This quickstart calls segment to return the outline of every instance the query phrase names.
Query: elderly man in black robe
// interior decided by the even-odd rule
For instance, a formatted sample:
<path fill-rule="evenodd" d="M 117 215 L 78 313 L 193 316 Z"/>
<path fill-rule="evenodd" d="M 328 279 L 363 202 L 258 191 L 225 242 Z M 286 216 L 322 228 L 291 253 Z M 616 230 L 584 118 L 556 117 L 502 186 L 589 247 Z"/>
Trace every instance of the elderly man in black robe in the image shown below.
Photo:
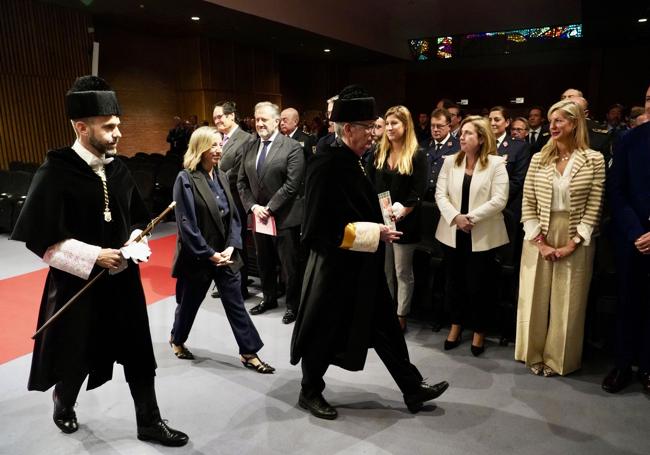
<path fill-rule="evenodd" d="M 141 231 L 133 228 L 146 226 L 150 218 L 132 177 L 121 160 L 113 158 L 119 138 L 120 109 L 115 94 L 103 80 L 94 76 L 85 76 L 77 79 L 66 95 L 66 111 L 78 138 L 72 146 L 49 151 L 46 160 L 35 175 L 25 204 L 12 234 L 12 239 L 21 241 L 50 266 L 38 316 L 39 327 L 45 322 L 102 269 L 109 270 L 51 326 L 35 339 L 28 390 L 46 391 L 53 386 L 54 422 L 65 434 L 77 431 L 78 424 L 74 406 L 83 381 L 88 377 L 88 390 L 95 388 L 112 378 L 114 362 L 121 363 L 135 404 L 138 439 L 157 442 L 169 446 L 182 446 L 188 442 L 187 435 L 170 427 L 161 419 L 154 390 L 155 362 L 144 295 L 137 262 L 147 260 L 150 252 L 145 243 L 131 242 Z"/>
<path fill-rule="evenodd" d="M 371 142 L 371 132 L 376 115 L 375 100 L 357 85 L 345 88 L 334 103 L 331 120 L 336 123 L 337 140 L 318 151 L 308 166 L 306 180 L 306 199 L 302 239 L 309 252 L 303 285 L 301 302 L 291 344 L 291 363 L 296 365 L 300 360 L 303 374 L 299 405 L 321 419 L 335 419 L 338 413 L 322 396 L 325 385 L 323 377 L 330 364 L 352 371 L 363 370 L 369 346 L 373 347 L 401 390 L 408 409 L 414 413 L 420 410 L 424 402 L 438 397 L 448 388 L 447 382 L 430 385 L 425 382 L 416 367 L 410 363 L 407 347 L 399 325 L 384 274 L 384 242 L 396 241 L 401 234 L 384 225 L 376 192 L 365 174 L 360 158 Z"/>

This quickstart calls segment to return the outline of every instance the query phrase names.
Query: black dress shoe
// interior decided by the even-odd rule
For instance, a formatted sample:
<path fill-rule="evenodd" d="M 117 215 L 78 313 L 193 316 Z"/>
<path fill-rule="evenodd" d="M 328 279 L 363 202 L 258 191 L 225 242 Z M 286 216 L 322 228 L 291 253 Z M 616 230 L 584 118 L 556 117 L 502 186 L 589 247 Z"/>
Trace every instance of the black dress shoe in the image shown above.
<path fill-rule="evenodd" d="M 250 309 L 250 311 L 249 311 L 251 315 L 257 315 L 262 314 L 267 311 L 271 309 L 277 308 L 278 306 L 277 302 L 272 303 L 268 303 L 264 301 L 262 301 L 257 305 Z"/>
<path fill-rule="evenodd" d="M 176 447 L 185 445 L 188 442 L 189 438 L 186 434 L 178 430 L 173 429 L 167 425 L 166 421 L 159 419 L 152 424 L 147 426 L 138 426 L 137 433 L 138 440 L 157 442 L 165 446 L 169 446 Z"/>
<path fill-rule="evenodd" d="M 76 414 L 74 410 L 74 406 L 65 406 L 58 398 L 56 394 L 56 389 L 53 392 L 53 404 L 54 402 L 53 420 L 57 427 L 63 432 L 67 434 L 73 433 L 78 430 L 78 424 Z"/>
<path fill-rule="evenodd" d="M 330 420 L 336 419 L 338 415 L 337 411 L 325 400 L 321 394 L 319 394 L 311 398 L 309 398 L 301 392 L 299 398 L 299 406 L 309 411 L 313 415 L 318 418 Z"/>
<path fill-rule="evenodd" d="M 430 385 L 423 381 L 419 386 L 419 388 L 416 392 L 409 394 L 403 394 L 405 404 L 411 413 L 417 413 L 422 407 L 424 402 L 437 398 L 449 387 L 449 383 L 447 381 L 443 381 L 434 385 Z"/>
<path fill-rule="evenodd" d="M 602 385 L 603 390 L 609 393 L 616 393 L 620 391 L 628 385 L 632 374 L 631 368 L 616 368 L 612 369 L 609 373 L 604 379 Z"/>
<path fill-rule="evenodd" d="M 287 309 L 282 319 L 283 324 L 288 324 L 293 323 L 296 319 L 296 314 L 293 310 L 289 309 Z"/>
<path fill-rule="evenodd" d="M 650 393 L 650 373 L 646 372 L 638 371 L 637 376 L 642 385 L 643 391 L 647 393 Z"/>

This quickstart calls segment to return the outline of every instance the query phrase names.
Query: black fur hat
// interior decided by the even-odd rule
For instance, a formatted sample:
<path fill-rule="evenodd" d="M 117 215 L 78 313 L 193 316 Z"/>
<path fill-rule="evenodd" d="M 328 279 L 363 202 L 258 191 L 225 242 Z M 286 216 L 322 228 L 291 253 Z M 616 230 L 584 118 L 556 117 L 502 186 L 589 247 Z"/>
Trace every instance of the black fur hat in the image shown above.
<path fill-rule="evenodd" d="M 66 95 L 65 102 L 66 112 L 69 119 L 78 119 L 99 116 L 107 116 L 111 115 L 120 116 L 121 112 L 115 92 L 111 88 L 104 80 L 96 76 L 82 76 L 77 79 Z"/>
<path fill-rule="evenodd" d="M 340 93 L 338 99 L 334 101 L 332 112 L 329 119 L 334 122 L 348 122 L 370 120 L 374 120 L 377 118 L 375 98 L 370 96 L 364 88 L 358 85 L 351 85 L 344 88 Z"/>

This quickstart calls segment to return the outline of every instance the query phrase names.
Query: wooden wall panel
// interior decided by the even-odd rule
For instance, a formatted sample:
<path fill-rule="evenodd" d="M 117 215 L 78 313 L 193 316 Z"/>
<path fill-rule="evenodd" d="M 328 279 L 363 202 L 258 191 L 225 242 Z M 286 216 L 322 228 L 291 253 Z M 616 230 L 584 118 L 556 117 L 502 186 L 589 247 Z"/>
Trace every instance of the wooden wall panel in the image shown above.
<path fill-rule="evenodd" d="M 42 162 L 47 149 L 68 145 L 75 137 L 64 112 L 64 95 L 76 77 L 90 73 L 92 40 L 87 30 L 93 24 L 89 15 L 48 4 L 44 4 L 31 0 L 1 0 L 0 5 L 0 105 L 0 168 L 6 169 L 11 161 Z"/>

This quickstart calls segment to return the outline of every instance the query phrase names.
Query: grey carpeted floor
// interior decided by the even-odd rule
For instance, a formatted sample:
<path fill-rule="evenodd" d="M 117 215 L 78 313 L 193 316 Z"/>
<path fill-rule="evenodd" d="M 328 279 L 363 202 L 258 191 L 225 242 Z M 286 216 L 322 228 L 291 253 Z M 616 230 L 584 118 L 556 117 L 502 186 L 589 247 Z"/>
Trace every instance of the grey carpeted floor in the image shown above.
<path fill-rule="evenodd" d="M 266 344 L 260 355 L 278 369 L 274 375 L 261 375 L 243 368 L 238 360 L 236 345 L 219 300 L 207 297 L 200 311 L 188 344 L 198 359 L 186 362 L 174 358 L 167 343 L 175 305 L 172 297 L 148 307 L 158 366 L 157 388 L 160 407 L 169 424 L 190 434 L 190 445 L 177 449 L 142 443 L 135 438 L 135 418 L 129 392 L 120 366 L 115 367 L 114 380 L 95 390 L 81 392 L 76 409 L 81 429 L 73 435 L 62 434 L 51 422 L 51 393 L 26 392 L 30 354 L 0 366 L 0 454 L 156 454 L 161 453 L 206 454 L 493 454 L 650 454 L 650 397 L 642 393 L 637 383 L 615 396 L 602 392 L 599 384 L 609 365 L 602 359 L 586 359 L 584 369 L 563 379 L 532 376 L 523 365 L 512 360 L 513 347 L 500 347 L 490 338 L 485 355 L 476 359 L 469 353 L 469 340 L 453 351 L 444 352 L 441 348 L 445 335 L 412 322 L 406 336 L 413 362 L 430 381 L 448 380 L 452 386 L 441 398 L 416 415 L 409 414 L 394 383 L 372 350 L 364 371 L 352 373 L 333 367 L 327 372 L 325 397 L 340 410 L 338 421 L 317 420 L 297 406 L 301 370 L 288 364 L 288 351 L 292 327 L 281 324 L 282 308 L 253 318 Z M 249 308 L 260 300 L 256 296 L 246 302 Z"/>

